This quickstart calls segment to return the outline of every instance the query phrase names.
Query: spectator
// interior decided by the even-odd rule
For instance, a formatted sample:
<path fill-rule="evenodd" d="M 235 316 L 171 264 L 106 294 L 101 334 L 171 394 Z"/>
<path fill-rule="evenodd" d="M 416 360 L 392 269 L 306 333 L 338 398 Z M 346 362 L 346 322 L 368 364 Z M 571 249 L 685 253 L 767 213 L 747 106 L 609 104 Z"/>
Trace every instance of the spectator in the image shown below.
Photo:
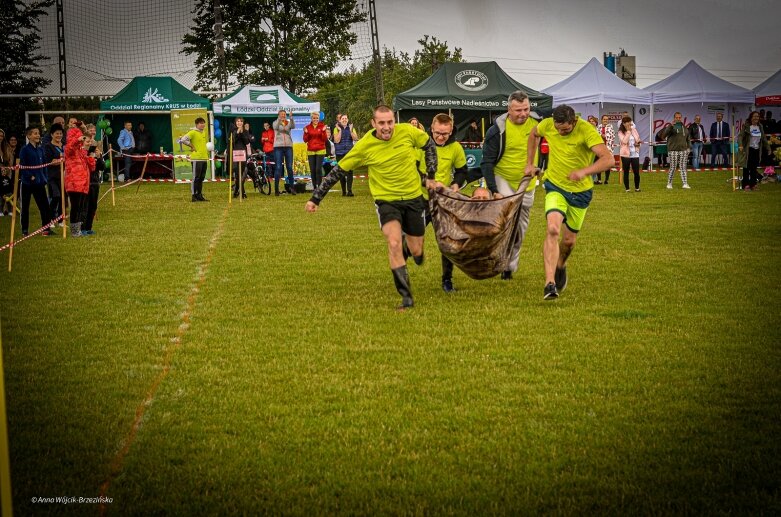
<path fill-rule="evenodd" d="M 267 155 L 272 155 L 274 150 L 274 146 L 275 134 L 269 122 L 264 122 L 263 125 L 264 129 L 261 135 L 261 151 Z"/>
<path fill-rule="evenodd" d="M 249 135 L 244 130 L 245 125 L 243 118 L 237 117 L 234 122 L 234 126 L 231 130 L 232 151 L 242 151 L 247 152 L 247 148 L 250 144 Z M 244 188 L 244 180 L 246 176 L 246 158 L 243 162 L 235 161 L 232 162 L 233 192 L 233 197 L 237 198 L 241 192 L 243 198 L 247 198 Z"/>
<path fill-rule="evenodd" d="M 50 143 L 52 138 L 51 128 L 58 124 L 63 132 L 64 134 L 65 120 L 62 116 L 57 116 L 52 119 L 52 124 L 49 130 L 42 138 L 41 144 L 45 150 L 46 145 Z M 63 139 L 63 145 L 65 143 Z"/>
<path fill-rule="evenodd" d="M 688 127 L 689 133 L 689 137 L 691 141 L 692 159 L 692 166 L 696 171 L 700 171 L 700 163 L 703 146 L 707 139 L 705 135 L 704 128 L 701 123 L 701 119 L 700 115 L 695 115 L 694 121 Z"/>
<path fill-rule="evenodd" d="M 621 157 L 622 168 L 624 176 L 624 184 L 626 192 L 630 192 L 629 187 L 629 171 L 631 166 L 634 177 L 634 185 L 636 193 L 640 191 L 639 156 L 641 141 L 639 134 L 632 123 L 632 119 L 627 115 L 622 118 L 621 124 L 618 130 L 618 135 L 620 147 L 619 153 Z"/>
<path fill-rule="evenodd" d="M 65 146 L 65 166 L 66 170 L 65 187 L 70 204 L 70 228 L 72 237 L 82 237 L 81 227 L 86 219 L 87 205 L 87 200 L 89 192 L 89 182 L 90 172 L 95 169 L 95 159 L 88 156 L 87 151 L 84 146 L 88 139 L 79 126 L 68 129 L 68 142 Z"/>
<path fill-rule="evenodd" d="M 20 157 L 21 146 L 18 145 L 18 137 L 13 134 L 8 134 L 8 153 L 10 160 L 12 164 L 16 164 Z"/>
<path fill-rule="evenodd" d="M 477 120 L 473 119 L 470 122 L 465 134 L 464 143 L 471 146 L 475 148 L 479 146 L 482 142 L 483 138 L 477 124 Z"/>
<path fill-rule="evenodd" d="M 47 184 L 49 195 L 49 204 L 51 216 L 53 220 L 57 220 L 62 213 L 62 202 L 63 200 L 61 188 L 61 163 L 64 154 L 63 133 L 63 127 L 58 122 L 51 126 L 49 133 L 49 143 L 42 145 L 45 162 L 52 164 L 48 167 L 47 174 Z"/>
<path fill-rule="evenodd" d="M 409 124 L 425 132 L 425 128 L 424 127 L 419 121 L 416 117 L 413 117 L 409 119 Z"/>
<path fill-rule="evenodd" d="M 711 153 L 711 168 L 716 168 L 716 156 L 722 156 L 722 165 L 729 168 L 731 161 L 731 152 L 729 146 L 731 134 L 730 124 L 723 121 L 723 112 L 716 112 L 716 121 L 712 124 L 710 129 Z"/>
<path fill-rule="evenodd" d="M 130 156 L 135 153 L 135 139 L 132 130 L 132 123 L 129 121 L 124 121 L 124 129 L 121 130 L 118 139 L 118 144 L 124 157 L 124 182 L 131 180 L 132 157 Z"/>
<path fill-rule="evenodd" d="M 347 114 L 342 114 L 339 123 L 335 126 L 333 134 L 333 141 L 335 145 L 337 162 L 339 162 L 353 147 L 358 140 L 358 135 L 353 126 L 350 122 Z M 353 183 L 353 173 L 350 171 L 345 171 L 345 175 L 339 178 L 342 192 L 342 196 L 353 197 L 352 187 Z"/>
<path fill-rule="evenodd" d="M 0 216 L 7 216 L 13 208 L 13 180 L 12 169 L 8 168 L 0 168 Z"/>
<path fill-rule="evenodd" d="M 94 124 L 87 124 L 87 135 L 88 139 L 86 143 L 88 155 L 95 159 L 95 166 L 90 172 L 88 197 L 87 198 L 86 214 L 82 230 L 82 235 L 94 235 L 93 224 L 98 202 L 100 186 L 100 177 L 105 168 L 105 163 L 102 157 L 102 142 L 95 141 L 96 132 L 96 128 Z"/>
<path fill-rule="evenodd" d="M 0 167 L 9 167 L 13 165 L 12 161 L 12 157 L 10 155 L 10 150 L 5 134 L 4 130 L 0 129 Z"/>
<path fill-rule="evenodd" d="M 249 141 L 247 149 L 248 156 L 249 155 L 253 154 L 255 148 L 256 150 L 256 138 L 251 130 L 251 126 L 246 120 L 244 123 L 244 132 L 248 141 Z"/>
<path fill-rule="evenodd" d="M 29 214 L 31 197 L 34 199 L 41 216 L 41 227 L 47 226 L 51 220 L 46 192 L 47 175 L 43 150 L 40 145 L 41 137 L 39 128 L 31 126 L 25 130 L 28 142 L 20 152 L 20 163 L 24 168 L 20 170 L 21 190 L 21 225 L 22 235 L 28 235 L 29 227 Z M 52 229 L 48 228 L 42 232 L 44 236 L 54 235 Z"/>
<path fill-rule="evenodd" d="M 140 122 L 136 131 L 134 131 L 134 137 L 136 153 L 145 155 L 146 154 L 152 152 L 152 147 L 153 135 L 146 128 L 144 123 Z"/>
<path fill-rule="evenodd" d="M 761 122 L 760 114 L 754 110 L 748 117 L 739 134 L 737 139 L 738 145 L 738 153 L 735 166 L 742 167 L 743 172 L 742 185 L 743 190 L 748 191 L 755 190 L 759 175 L 757 171 L 761 158 L 763 148 L 769 152 L 769 144 L 765 136 L 765 132 Z"/>
<path fill-rule="evenodd" d="M 683 189 L 689 189 L 686 166 L 690 147 L 690 140 L 688 131 L 683 125 L 681 112 L 674 112 L 674 122 L 670 125 L 664 128 L 661 133 L 662 137 L 666 138 L 668 151 L 670 158 L 670 167 L 668 175 L 667 189 L 673 189 L 673 179 L 676 168 L 680 171 Z"/>
<path fill-rule="evenodd" d="M 326 154 L 326 143 L 328 139 L 326 132 L 326 126 L 320 119 L 318 112 L 311 112 L 311 123 L 304 127 L 303 139 L 307 146 L 307 153 L 312 185 L 314 190 L 318 187 L 322 178 L 323 164 L 323 160 Z"/>
<path fill-rule="evenodd" d="M 273 121 L 272 126 L 275 133 L 274 148 L 275 166 L 275 195 L 280 195 L 279 182 L 283 175 L 283 167 L 287 167 L 288 179 L 285 184 L 285 190 L 292 195 L 296 195 L 293 165 L 293 144 L 291 132 L 295 127 L 295 123 L 292 116 L 288 119 L 288 114 L 283 110 L 279 110 L 277 119 Z"/>

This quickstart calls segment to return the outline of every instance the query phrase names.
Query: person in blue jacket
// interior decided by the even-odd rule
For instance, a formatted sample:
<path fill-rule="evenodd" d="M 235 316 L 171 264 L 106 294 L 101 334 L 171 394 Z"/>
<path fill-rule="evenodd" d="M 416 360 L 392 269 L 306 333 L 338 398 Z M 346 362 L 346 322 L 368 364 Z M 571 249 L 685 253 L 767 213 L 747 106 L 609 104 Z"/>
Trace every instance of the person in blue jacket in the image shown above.
<path fill-rule="evenodd" d="M 26 129 L 26 135 L 29 142 L 20 150 L 20 163 L 21 167 L 20 174 L 21 185 L 20 190 L 22 203 L 21 218 L 22 235 L 27 235 L 29 230 L 29 213 L 31 197 L 35 199 L 41 218 L 41 227 L 48 225 L 51 219 L 48 198 L 46 192 L 46 187 L 48 179 L 47 169 L 42 146 L 40 145 L 41 135 L 38 127 L 31 126 Z M 55 234 L 51 229 L 47 228 L 42 234 L 46 236 Z"/>

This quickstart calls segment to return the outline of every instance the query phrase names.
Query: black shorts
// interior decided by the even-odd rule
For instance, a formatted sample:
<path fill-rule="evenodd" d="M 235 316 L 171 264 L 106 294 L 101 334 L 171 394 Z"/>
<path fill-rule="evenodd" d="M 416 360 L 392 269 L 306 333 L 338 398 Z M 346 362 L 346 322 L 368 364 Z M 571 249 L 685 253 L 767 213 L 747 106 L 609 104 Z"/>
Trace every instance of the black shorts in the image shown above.
<path fill-rule="evenodd" d="M 375 201 L 376 209 L 381 227 L 391 221 L 399 221 L 403 232 L 411 236 L 422 236 L 425 234 L 426 222 L 427 204 L 422 195 L 419 197 L 411 200 L 391 201 Z"/>

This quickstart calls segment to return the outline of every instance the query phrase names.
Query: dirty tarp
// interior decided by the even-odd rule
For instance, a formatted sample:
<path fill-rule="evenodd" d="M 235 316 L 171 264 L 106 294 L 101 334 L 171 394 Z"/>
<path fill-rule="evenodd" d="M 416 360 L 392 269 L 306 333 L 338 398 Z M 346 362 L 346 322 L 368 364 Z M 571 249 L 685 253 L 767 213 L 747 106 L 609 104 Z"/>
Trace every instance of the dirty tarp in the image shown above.
<path fill-rule="evenodd" d="M 454 193 L 447 190 L 432 192 L 429 203 L 433 226 L 440 251 L 468 276 L 478 280 L 493 277 L 508 269 L 513 247 L 517 239 L 521 239 L 520 230 L 521 207 L 528 181 L 533 178 L 525 177 L 521 183 L 518 194 L 495 200 L 473 200 L 459 193 Z"/>

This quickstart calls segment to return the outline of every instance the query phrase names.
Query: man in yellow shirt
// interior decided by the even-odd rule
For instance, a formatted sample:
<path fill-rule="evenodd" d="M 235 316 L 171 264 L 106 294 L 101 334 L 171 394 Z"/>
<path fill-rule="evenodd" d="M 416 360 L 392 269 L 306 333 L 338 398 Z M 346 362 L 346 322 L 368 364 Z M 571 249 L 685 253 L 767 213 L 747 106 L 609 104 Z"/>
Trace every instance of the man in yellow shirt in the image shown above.
<path fill-rule="evenodd" d="M 453 190 L 458 191 L 461 185 L 466 182 L 468 169 L 464 150 L 461 144 L 455 140 L 453 133 L 454 121 L 447 113 L 439 113 L 433 118 L 431 126 L 431 136 L 436 146 L 437 160 L 437 170 L 434 178 L 437 183 L 446 186 L 450 186 Z M 442 267 L 442 288 L 448 294 L 456 291 L 452 283 L 453 264 L 446 256 L 441 255 Z M 419 163 L 419 171 L 425 175 L 425 157 L 422 157 L 423 162 Z M 425 198 L 427 193 L 423 192 Z"/>
<path fill-rule="evenodd" d="M 180 138 L 180 142 L 191 149 L 190 158 L 192 162 L 193 174 L 191 190 L 192 198 L 192 202 L 205 201 L 209 201 L 202 195 L 202 187 L 205 177 L 208 158 L 208 153 L 206 144 L 208 140 L 208 135 L 205 130 L 206 122 L 202 117 L 195 118 L 195 127 Z"/>
<path fill-rule="evenodd" d="M 546 118 L 529 133 L 525 174 L 531 176 L 538 171 L 534 159 L 536 150 L 542 137 L 547 140 L 549 147 L 549 162 L 544 185 L 546 192 L 545 207 L 547 223 L 547 231 L 543 249 L 545 276 L 544 300 L 555 300 L 567 284 L 566 262 L 574 247 L 578 233 L 582 227 L 587 209 L 591 201 L 593 190 L 592 174 L 608 170 L 614 163 L 613 155 L 594 126 L 578 117 L 570 106 L 560 105 L 553 110 L 552 118 Z M 598 158 L 595 163 L 594 154 Z"/>
<path fill-rule="evenodd" d="M 527 153 L 527 146 L 529 134 L 538 123 L 531 115 L 530 102 L 527 94 L 522 91 L 515 91 L 508 97 L 508 111 L 497 118 L 486 134 L 483 146 L 483 156 L 481 164 L 481 170 L 486 182 L 486 186 L 497 198 L 515 194 L 524 176 Z M 529 222 L 530 214 L 534 201 L 536 182 L 530 180 L 523 199 L 520 220 L 520 235 L 514 242 L 510 263 L 500 277 L 504 280 L 510 280 L 518 267 L 520 250 Z"/>
<path fill-rule="evenodd" d="M 322 181 L 320 186 L 314 191 L 305 208 L 309 212 L 315 212 L 332 186 L 349 172 L 362 165 L 368 167 L 369 187 L 374 200 L 382 232 L 387 241 L 390 266 L 396 287 L 403 300 L 398 309 L 405 309 L 414 306 L 402 245 L 402 232 L 406 234 L 408 246 L 415 262 L 419 265 L 423 262 L 426 204 L 421 192 L 422 179 L 416 168 L 417 149 L 426 148 L 425 157 L 427 176 L 424 182 L 430 190 L 436 186 L 434 179 L 437 168 L 437 155 L 434 143 L 426 133 L 408 124 L 396 124 L 392 110 L 382 105 L 375 108 L 371 122 L 374 129 L 361 138 Z"/>

